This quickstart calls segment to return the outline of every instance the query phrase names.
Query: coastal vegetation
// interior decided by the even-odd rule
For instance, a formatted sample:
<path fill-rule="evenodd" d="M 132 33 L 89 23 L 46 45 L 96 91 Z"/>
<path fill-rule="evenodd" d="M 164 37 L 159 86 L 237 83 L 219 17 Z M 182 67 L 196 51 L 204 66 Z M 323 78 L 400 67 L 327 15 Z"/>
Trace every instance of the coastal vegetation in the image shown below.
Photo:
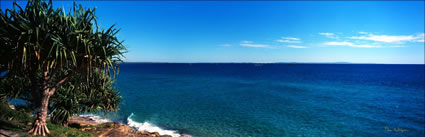
<path fill-rule="evenodd" d="M 25 108 L 25 106 L 15 106 L 15 109 L 11 109 L 9 103 L 4 100 L 0 100 L 0 111 L 1 109 L 0 118 L 0 131 L 1 135 L 8 136 L 30 136 L 30 135 L 26 133 L 31 127 L 31 123 L 35 118 L 28 116 L 28 112 Z M 92 133 L 88 132 L 84 132 L 79 130 L 75 128 L 69 128 L 47 121 L 49 130 L 50 130 L 50 134 L 47 136 L 57 137 L 62 136 L 87 137 L 94 136 Z"/>
<path fill-rule="evenodd" d="M 28 132 L 33 135 L 40 135 L 45 136 L 51 133 L 49 129 L 56 126 L 48 126 L 47 116 L 49 111 L 51 121 L 60 125 L 67 126 L 69 118 L 73 115 L 84 112 L 117 111 L 121 99 L 116 90 L 112 86 L 113 81 L 118 72 L 118 64 L 122 62 L 123 54 L 127 51 L 122 43 L 115 35 L 120 31 L 113 26 L 105 30 L 100 28 L 96 20 L 95 9 L 88 9 L 76 4 L 67 12 L 61 8 L 54 9 L 51 0 L 47 2 L 39 0 L 29 0 L 24 8 L 18 5 L 16 0 L 13 4 L 13 9 L 0 10 L 0 97 L 2 102 L 14 98 L 24 101 L 26 105 L 21 108 L 28 110 L 32 110 L 35 117 L 27 118 L 19 113 L 8 113 L 7 118 L 14 117 L 23 117 L 24 122 L 33 121 L 32 125 Z M 1 109 L 2 115 L 6 115 L 6 109 Z"/>
<path fill-rule="evenodd" d="M 97 136 L 120 137 L 124 136 L 129 137 L 172 137 L 168 135 L 161 135 L 157 132 L 136 131 L 131 127 L 127 125 L 120 123 L 116 122 L 98 123 L 93 121 L 89 118 L 73 116 L 70 121 L 70 127 L 65 127 L 60 124 L 57 124 L 49 120 L 47 120 L 48 125 L 47 126 L 51 133 L 46 136 L 55 137 L 88 137 Z M 28 111 L 26 110 L 26 106 L 20 106 L 22 105 L 14 106 L 12 105 L 4 100 L 0 100 L 0 109 L 2 113 L 0 113 L 0 136 L 18 136 L 25 137 L 30 135 L 26 133 L 31 127 L 31 123 L 35 118 L 28 115 Z M 11 107 L 13 106 L 13 110 Z"/>

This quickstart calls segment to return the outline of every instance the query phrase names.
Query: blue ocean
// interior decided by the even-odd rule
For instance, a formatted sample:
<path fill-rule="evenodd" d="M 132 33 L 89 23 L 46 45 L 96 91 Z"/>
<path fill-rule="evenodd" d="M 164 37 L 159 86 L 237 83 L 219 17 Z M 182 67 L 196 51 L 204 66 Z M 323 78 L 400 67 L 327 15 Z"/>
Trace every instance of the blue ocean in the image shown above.
<path fill-rule="evenodd" d="M 424 65 L 353 64 L 284 64 L 274 63 L 268 64 L 234 63 L 125 63 L 120 65 L 120 71 L 117 77 L 115 86 L 123 97 L 123 101 L 119 112 L 105 115 L 104 117 L 128 124 L 140 130 L 161 131 L 160 133 L 176 136 L 181 135 L 199 137 L 268 137 L 302 136 L 312 137 L 321 136 L 337 137 L 346 136 L 365 136 L 369 137 L 378 136 L 403 136 L 417 137 L 424 136 L 425 117 L 424 104 Z"/>

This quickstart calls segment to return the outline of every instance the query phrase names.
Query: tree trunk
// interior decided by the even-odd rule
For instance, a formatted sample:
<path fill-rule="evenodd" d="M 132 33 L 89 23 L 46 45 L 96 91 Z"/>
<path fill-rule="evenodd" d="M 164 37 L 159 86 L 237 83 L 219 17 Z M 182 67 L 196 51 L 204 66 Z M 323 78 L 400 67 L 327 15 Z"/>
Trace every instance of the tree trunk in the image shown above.
<path fill-rule="evenodd" d="M 40 88 L 41 84 L 40 81 L 43 81 L 39 79 L 35 76 L 37 75 L 36 72 L 32 72 L 30 78 L 31 83 L 32 87 L 31 86 L 32 93 L 31 91 L 32 95 L 32 101 L 34 108 L 32 109 L 39 109 L 40 105 L 40 100 L 41 96 L 40 98 L 41 92 Z"/>
<path fill-rule="evenodd" d="M 48 88 L 45 88 L 41 94 L 40 97 L 42 98 L 38 99 L 40 105 L 38 109 L 36 110 L 37 116 L 36 120 L 34 122 L 32 127 L 29 131 L 28 133 L 31 134 L 36 135 L 40 135 L 45 136 L 45 135 L 50 133 L 50 132 L 47 127 L 46 119 L 47 115 L 47 111 L 49 103 L 49 99 L 51 95 Z"/>
<path fill-rule="evenodd" d="M 38 87 L 38 88 L 34 86 L 33 85 L 32 92 L 32 108 L 36 111 L 34 112 L 39 112 L 41 104 L 41 94 L 42 90 Z"/>
<path fill-rule="evenodd" d="M 28 133 L 35 135 L 40 135 L 45 136 L 45 135 L 50 133 L 50 132 L 47 127 L 46 119 L 47 115 L 47 111 L 49 104 L 49 99 L 62 84 L 74 73 L 70 73 L 61 80 L 55 84 L 52 88 L 49 88 L 50 77 L 51 78 L 52 78 L 54 74 L 52 74 L 49 76 L 47 71 L 43 71 L 43 77 L 42 90 L 36 89 L 35 88 L 35 93 L 33 90 L 33 97 L 36 93 L 37 91 L 39 96 L 34 99 L 35 104 L 39 104 L 39 105 L 35 112 L 37 113 L 37 118 L 34 122 L 32 127 L 29 131 Z"/>

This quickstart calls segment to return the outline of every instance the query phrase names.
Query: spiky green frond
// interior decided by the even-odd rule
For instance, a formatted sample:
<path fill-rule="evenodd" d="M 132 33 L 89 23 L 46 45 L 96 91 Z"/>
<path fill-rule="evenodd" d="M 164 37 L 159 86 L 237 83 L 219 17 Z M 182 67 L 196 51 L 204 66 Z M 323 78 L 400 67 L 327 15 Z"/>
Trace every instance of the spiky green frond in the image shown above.
<path fill-rule="evenodd" d="M 95 9 L 85 9 L 80 5 L 75 4 L 67 15 L 62 8 L 54 9 L 50 1 L 46 3 L 39 0 L 30 0 L 24 10 L 15 1 L 14 6 L 14 10 L 6 9 L 5 12 L 0 12 L 0 42 L 4 43 L 1 48 L 7 49 L 8 54 L 15 55 L 1 61 L 8 62 L 9 71 L 19 70 L 30 71 L 36 69 L 41 69 L 50 72 L 56 69 L 63 71 L 70 71 L 91 72 L 92 68 L 102 69 L 108 72 L 111 70 L 116 72 L 117 62 L 121 61 L 122 55 L 125 51 L 125 47 L 116 37 L 118 30 L 111 26 L 108 30 L 104 31 L 97 27 Z"/>

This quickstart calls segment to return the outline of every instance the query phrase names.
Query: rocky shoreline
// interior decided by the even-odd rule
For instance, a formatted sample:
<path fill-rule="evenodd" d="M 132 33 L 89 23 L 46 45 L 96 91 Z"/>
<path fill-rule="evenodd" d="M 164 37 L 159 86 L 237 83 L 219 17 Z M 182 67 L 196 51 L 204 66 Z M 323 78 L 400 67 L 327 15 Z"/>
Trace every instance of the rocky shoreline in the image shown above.
<path fill-rule="evenodd" d="M 120 137 L 124 136 L 129 137 L 173 137 L 169 135 L 161 135 L 157 132 L 137 131 L 133 128 L 127 125 L 117 122 L 113 122 L 99 123 L 92 119 L 87 117 L 74 116 L 70 119 L 69 124 L 72 127 L 78 128 L 80 131 L 90 132 L 94 135 L 100 137 Z"/>

